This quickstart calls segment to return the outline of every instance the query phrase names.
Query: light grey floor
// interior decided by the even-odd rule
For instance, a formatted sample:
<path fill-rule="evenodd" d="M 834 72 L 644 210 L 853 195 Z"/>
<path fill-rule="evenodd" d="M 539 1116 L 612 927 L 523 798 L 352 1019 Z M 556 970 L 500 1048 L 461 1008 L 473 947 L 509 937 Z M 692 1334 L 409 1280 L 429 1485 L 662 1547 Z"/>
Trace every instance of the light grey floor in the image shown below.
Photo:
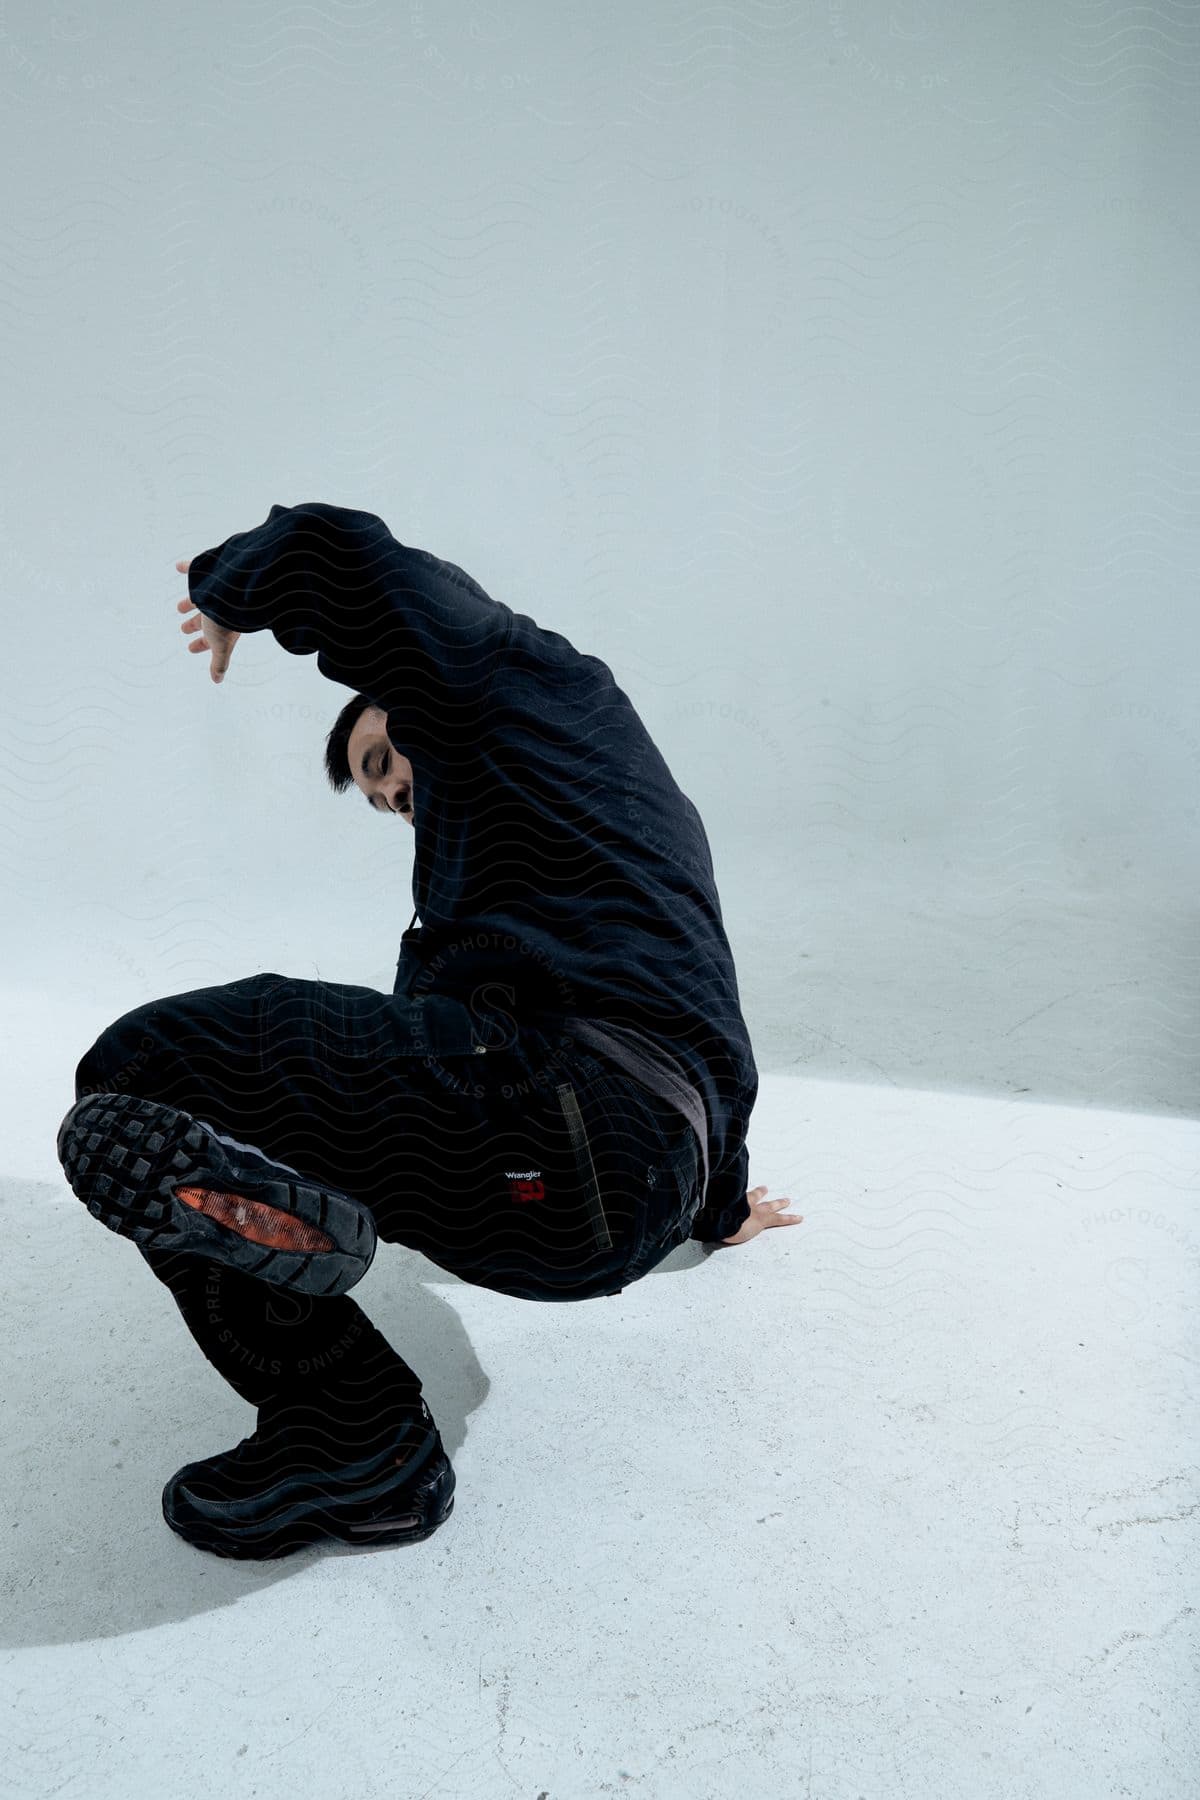
<path fill-rule="evenodd" d="M 16 1798 L 238 1795 L 427 1800 L 644 1794 L 654 1800 L 915 1800 L 920 1797 L 1182 1800 L 1196 1791 L 1197 1288 L 1200 1125 L 1185 1113 L 1189 1044 L 1183 1002 L 1142 984 L 1171 935 L 1124 933 L 1113 917 L 1049 921 L 1021 964 L 1017 920 L 1007 926 L 1008 977 L 990 966 L 985 938 L 929 908 L 849 939 L 833 908 L 779 932 L 781 980 L 742 982 L 765 1076 L 751 1134 L 752 1178 L 795 1197 L 805 1223 L 705 1257 L 692 1245 L 617 1299 L 545 1308 L 468 1287 L 399 1247 L 384 1246 L 355 1296 L 419 1372 L 459 1478 L 455 1513 L 429 1543 L 398 1550 L 308 1552 L 279 1565 L 224 1564 L 174 1538 L 158 1511 L 161 1485 L 180 1463 L 232 1445 L 254 1416 L 207 1365 L 133 1247 L 95 1224 L 55 1173 L 53 1142 L 76 1056 L 105 1021 L 103 996 L 75 1005 L 12 990 L 7 1014 L 29 1049 L 0 1117 L 18 1174 L 4 1182 L 5 1510 L 3 1589 L 5 1791 Z M 257 965 L 312 972 L 286 950 Z M 738 943 L 766 926 L 741 914 Z"/>

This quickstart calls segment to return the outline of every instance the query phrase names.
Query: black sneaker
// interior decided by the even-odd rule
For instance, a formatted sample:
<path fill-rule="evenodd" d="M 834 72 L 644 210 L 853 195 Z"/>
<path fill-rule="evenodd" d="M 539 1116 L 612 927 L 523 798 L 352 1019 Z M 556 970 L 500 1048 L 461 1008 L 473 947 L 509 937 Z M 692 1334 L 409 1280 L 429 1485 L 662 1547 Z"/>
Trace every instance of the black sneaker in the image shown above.
<path fill-rule="evenodd" d="M 199 1253 L 285 1289 L 314 1296 L 340 1295 L 355 1285 L 369 1269 L 378 1243 L 371 1211 L 346 1194 L 329 1190 L 187 1113 L 148 1099 L 114 1092 L 89 1094 L 66 1113 L 57 1137 L 59 1159 L 74 1192 L 103 1224 L 147 1248 Z"/>
<path fill-rule="evenodd" d="M 431 1415 L 423 1399 L 408 1419 L 376 1440 L 375 1450 L 339 1450 L 331 1439 L 328 1419 L 322 1424 L 308 1408 L 287 1407 L 231 1450 L 184 1466 L 164 1486 L 162 1513 L 169 1527 L 194 1546 L 230 1558 L 278 1559 L 315 1543 L 332 1540 L 358 1547 L 418 1542 L 428 1538 L 453 1511 L 455 1476 Z"/>

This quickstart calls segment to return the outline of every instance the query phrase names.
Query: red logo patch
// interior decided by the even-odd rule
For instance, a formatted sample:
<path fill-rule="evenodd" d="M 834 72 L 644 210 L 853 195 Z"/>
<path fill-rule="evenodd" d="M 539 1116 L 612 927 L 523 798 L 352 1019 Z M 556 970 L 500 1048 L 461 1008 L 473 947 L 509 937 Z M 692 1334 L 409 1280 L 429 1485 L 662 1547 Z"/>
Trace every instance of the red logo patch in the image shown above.
<path fill-rule="evenodd" d="M 544 1198 L 544 1182 L 540 1179 L 525 1179 L 509 1179 L 510 1196 L 514 1203 L 523 1204 Z"/>

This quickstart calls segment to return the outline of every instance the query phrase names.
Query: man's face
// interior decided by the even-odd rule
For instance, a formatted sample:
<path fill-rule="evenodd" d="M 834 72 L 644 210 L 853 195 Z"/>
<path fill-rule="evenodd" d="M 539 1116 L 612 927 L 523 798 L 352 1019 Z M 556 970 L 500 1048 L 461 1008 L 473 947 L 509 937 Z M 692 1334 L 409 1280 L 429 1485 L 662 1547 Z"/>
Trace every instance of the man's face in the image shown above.
<path fill-rule="evenodd" d="M 347 746 L 350 769 L 356 786 L 364 793 L 373 809 L 383 813 L 396 813 L 413 825 L 413 769 L 408 759 L 394 749 L 386 733 L 386 712 L 380 707 L 366 707 L 355 722 Z"/>

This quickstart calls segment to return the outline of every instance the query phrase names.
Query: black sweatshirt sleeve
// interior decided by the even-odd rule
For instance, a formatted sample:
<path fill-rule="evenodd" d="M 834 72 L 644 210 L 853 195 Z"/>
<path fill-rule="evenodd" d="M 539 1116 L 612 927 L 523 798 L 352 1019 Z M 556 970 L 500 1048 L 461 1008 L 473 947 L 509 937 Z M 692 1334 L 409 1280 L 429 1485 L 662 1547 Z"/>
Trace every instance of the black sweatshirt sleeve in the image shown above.
<path fill-rule="evenodd" d="M 749 1184 L 748 1152 L 744 1140 L 735 1158 L 726 1164 L 723 1170 L 710 1178 L 704 1204 L 693 1220 L 690 1238 L 711 1242 L 733 1236 L 750 1215 L 751 1208 L 746 1197 Z"/>
<path fill-rule="evenodd" d="M 450 761 L 478 730 L 479 711 L 511 631 L 512 611 L 491 598 L 457 566 L 397 541 L 379 516 L 326 503 L 308 502 L 291 507 L 275 504 L 264 522 L 192 557 L 188 573 L 190 598 L 199 610 L 227 629 L 245 633 L 269 628 L 283 648 L 294 654 L 316 654 L 321 675 L 367 694 L 388 713 L 387 733 L 398 749 Z"/>

